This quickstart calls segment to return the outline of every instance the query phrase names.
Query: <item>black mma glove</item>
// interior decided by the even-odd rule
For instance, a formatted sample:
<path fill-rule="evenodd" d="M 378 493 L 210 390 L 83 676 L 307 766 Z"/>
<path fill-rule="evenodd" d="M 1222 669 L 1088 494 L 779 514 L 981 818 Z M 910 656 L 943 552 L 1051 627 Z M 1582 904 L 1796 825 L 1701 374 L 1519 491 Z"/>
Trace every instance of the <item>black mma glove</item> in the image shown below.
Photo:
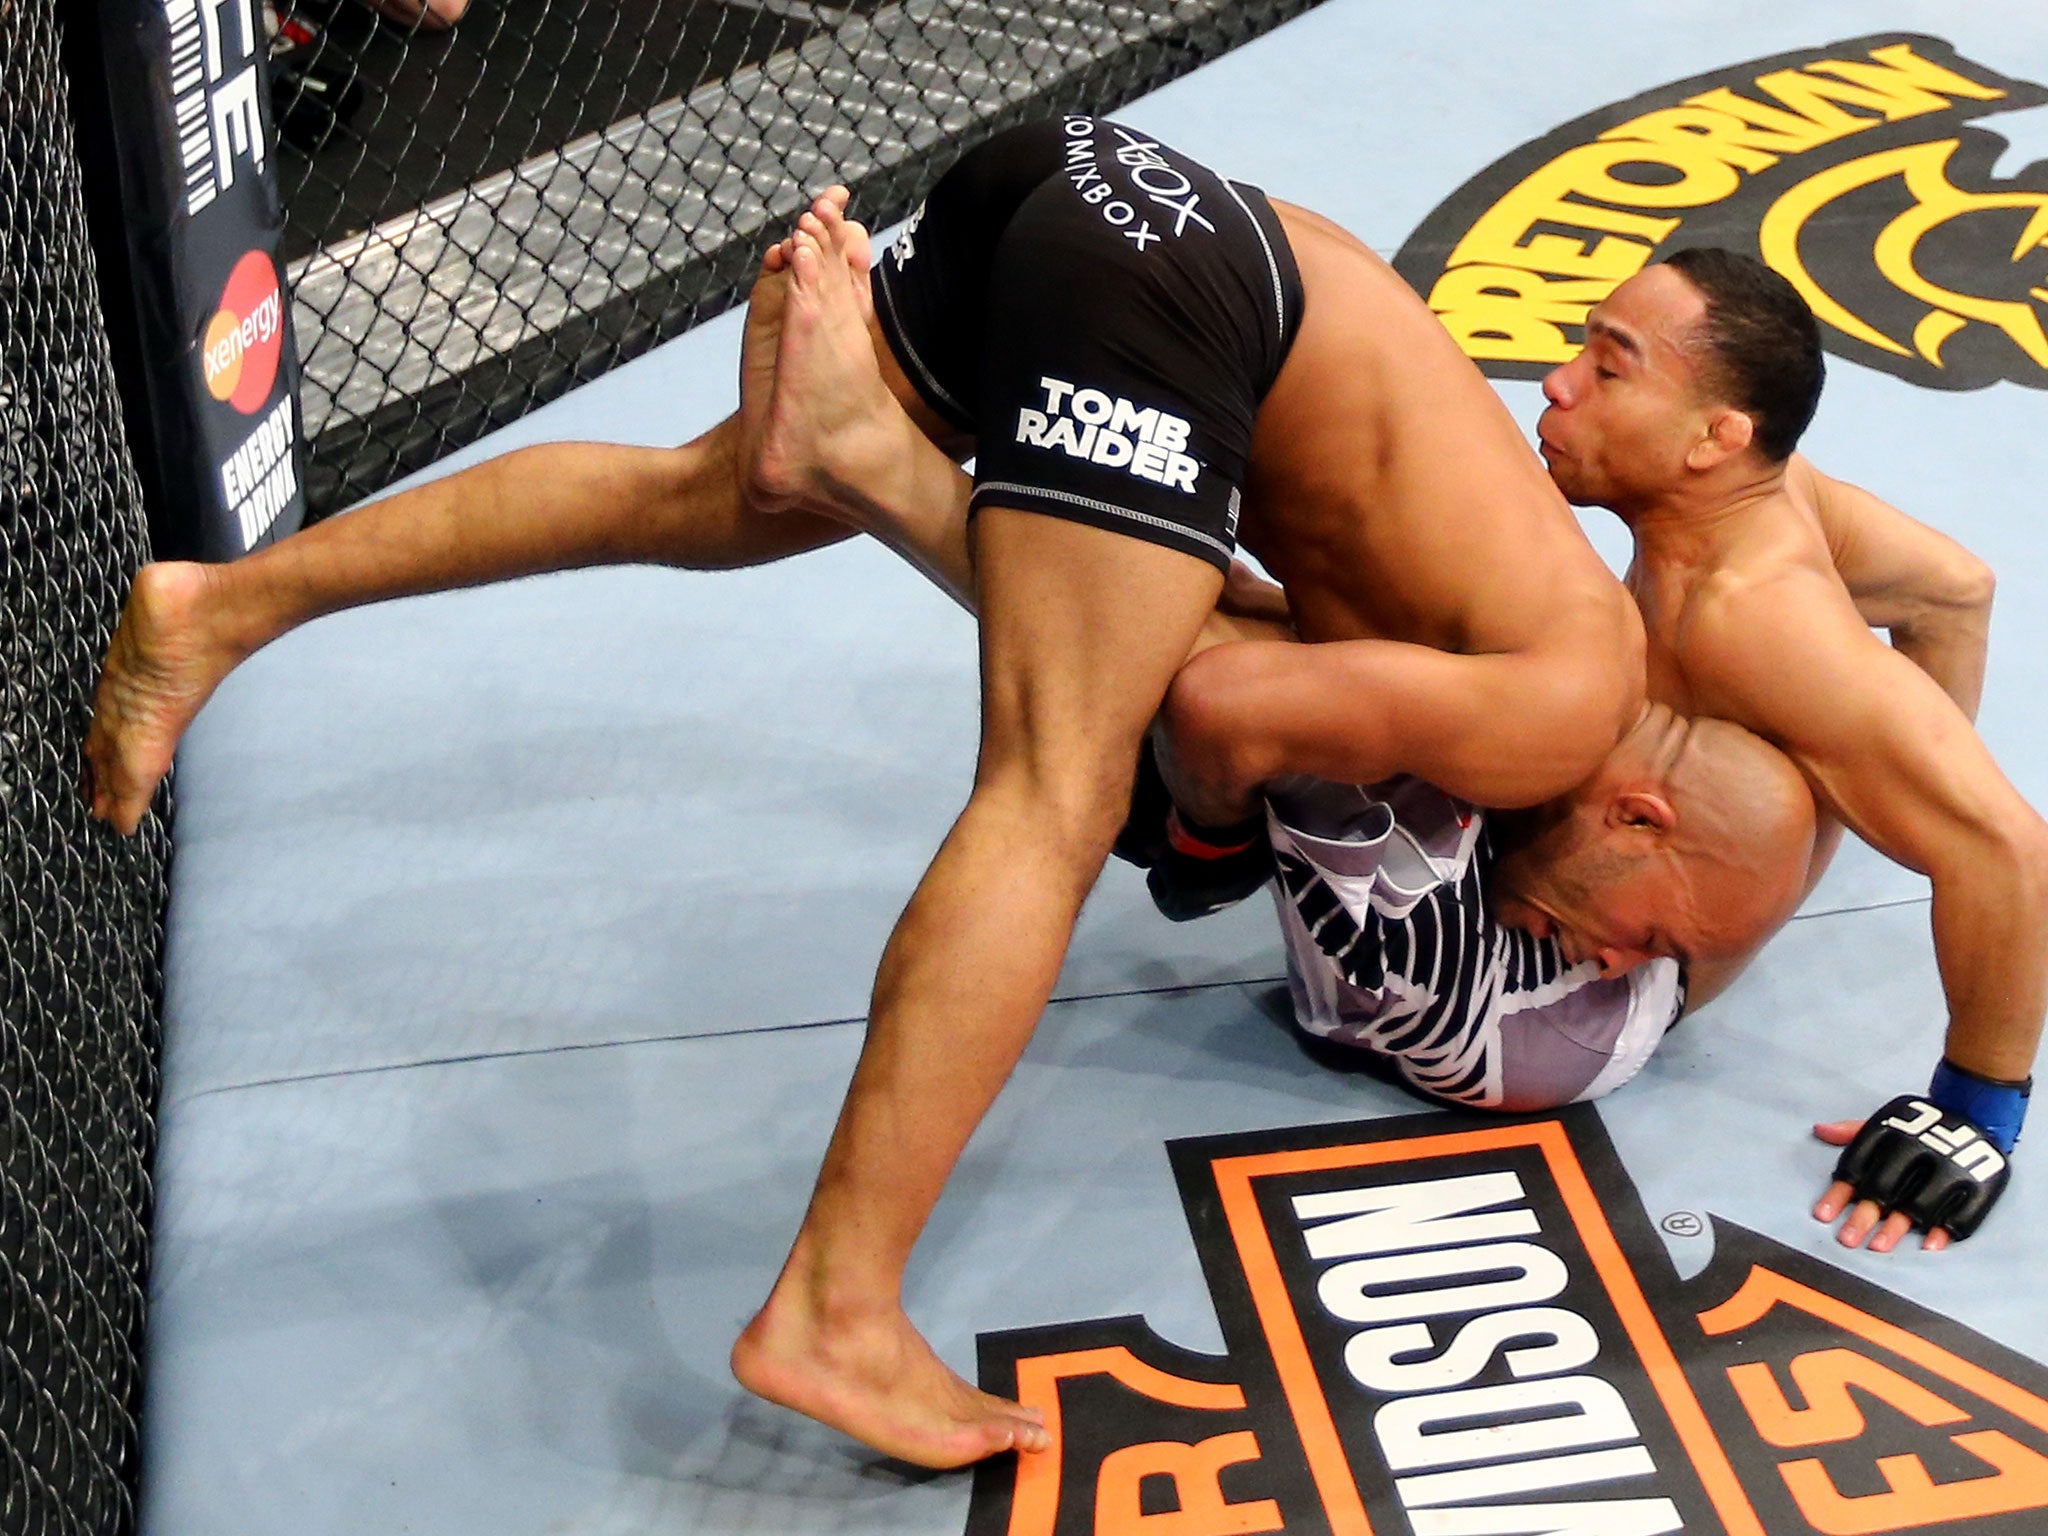
<path fill-rule="evenodd" d="M 1129 811 L 1112 850 L 1117 857 L 1148 871 L 1147 885 L 1157 910 L 1175 922 L 1187 921 L 1219 912 L 1263 888 L 1274 868 L 1263 805 L 1245 821 L 1226 828 L 1209 828 L 1188 820 L 1177 810 L 1160 771 L 1149 732 L 1141 744 Z"/>
<path fill-rule="evenodd" d="M 1896 1097 L 1871 1116 L 1841 1154 L 1833 1177 L 1852 1186 L 1857 1199 L 1874 1201 L 1887 1212 L 1903 1212 L 1922 1228 L 1944 1228 L 1958 1241 L 1974 1233 L 2006 1186 L 2010 1174 L 2008 1158 L 1978 1124 L 1921 1096 Z"/>
<path fill-rule="evenodd" d="M 1166 851 L 1168 844 L 1168 818 L 1173 808 L 1173 802 L 1160 771 L 1149 730 L 1141 742 L 1129 809 L 1126 820 L 1113 845 L 1115 856 L 1142 869 L 1150 869 Z"/>
<path fill-rule="evenodd" d="M 1172 921 L 1183 922 L 1218 913 L 1262 889 L 1276 869 L 1263 805 L 1255 815 L 1231 827 L 1213 828 L 1188 821 L 1176 807 L 1168 814 L 1166 844 L 1148 871 L 1147 886 L 1156 909 Z"/>

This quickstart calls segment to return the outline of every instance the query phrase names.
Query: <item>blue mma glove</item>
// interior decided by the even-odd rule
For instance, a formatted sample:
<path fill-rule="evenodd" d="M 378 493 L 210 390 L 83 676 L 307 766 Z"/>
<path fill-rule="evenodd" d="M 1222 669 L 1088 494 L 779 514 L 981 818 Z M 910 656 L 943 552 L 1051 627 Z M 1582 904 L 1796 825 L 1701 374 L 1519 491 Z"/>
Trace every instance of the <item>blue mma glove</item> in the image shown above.
<path fill-rule="evenodd" d="M 1843 1152 L 1834 1171 L 1836 1180 L 1852 1185 L 1857 1199 L 1874 1201 L 1887 1212 L 1905 1213 L 1918 1227 L 1946 1229 L 1957 1241 L 1972 1235 L 2007 1186 L 2010 1170 L 2006 1154 L 1974 1119 L 1934 1102 L 1931 1095 L 1896 1097 L 1872 1116 Z"/>
<path fill-rule="evenodd" d="M 2004 1153 L 2012 1153 L 2024 1122 L 2031 1089 L 2032 1078 L 2016 1083 L 1987 1078 L 1953 1065 L 1945 1057 L 1936 1067 L 1925 1098 L 1944 1111 L 1971 1121 Z"/>

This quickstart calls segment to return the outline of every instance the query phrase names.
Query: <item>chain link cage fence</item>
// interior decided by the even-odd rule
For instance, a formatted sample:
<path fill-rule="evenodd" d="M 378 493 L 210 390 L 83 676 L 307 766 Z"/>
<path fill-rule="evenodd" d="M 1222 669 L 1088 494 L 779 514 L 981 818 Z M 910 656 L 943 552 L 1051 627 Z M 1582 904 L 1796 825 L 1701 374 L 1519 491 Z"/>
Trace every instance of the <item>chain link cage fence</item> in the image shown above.
<path fill-rule="evenodd" d="M 311 458 L 308 491 L 313 516 L 335 511 L 743 298 L 768 232 L 784 229 L 815 192 L 837 181 L 853 188 L 855 214 L 877 228 L 905 216 L 957 154 L 1009 123 L 1073 108 L 1109 111 L 1309 8 L 1312 0 L 769 0 L 274 0 L 274 105 L 284 147 L 280 175 Z"/>
<path fill-rule="evenodd" d="M 0 882 L 0 1347 L 0 1536 L 105 1536 L 133 1529 L 149 1174 L 157 1071 L 159 962 L 168 841 L 160 815 L 130 840 L 86 819 L 79 750 L 102 653 L 147 540 L 101 321 L 59 53 L 58 6 L 77 0 L 7 0 L 0 4 L 0 577 Z"/>

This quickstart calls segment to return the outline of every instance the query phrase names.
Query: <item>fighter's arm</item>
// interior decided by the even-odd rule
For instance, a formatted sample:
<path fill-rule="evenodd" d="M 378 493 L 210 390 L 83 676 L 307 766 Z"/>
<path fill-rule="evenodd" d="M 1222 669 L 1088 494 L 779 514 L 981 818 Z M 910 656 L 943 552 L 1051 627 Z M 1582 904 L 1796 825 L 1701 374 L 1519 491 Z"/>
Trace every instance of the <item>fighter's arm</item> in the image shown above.
<path fill-rule="evenodd" d="M 1927 672 L 1972 720 L 1975 716 L 1982 688 L 1995 579 L 1989 566 L 1954 540 L 1903 513 L 1867 491 L 1825 475 L 1801 455 L 1792 456 L 1787 476 L 1819 514 L 1834 563 L 1866 624 L 1889 631 L 1893 646 Z"/>
<path fill-rule="evenodd" d="M 1689 676 L 1709 682 L 1700 699 L 1705 711 L 1740 721 L 1785 749 L 1806 772 L 1822 804 L 1881 852 L 1932 879 L 1934 947 L 1950 1009 L 1946 1056 L 1957 1066 L 1990 1078 L 2022 1080 L 2033 1062 L 2048 998 L 2048 826 L 2004 777 L 1962 711 L 1922 669 L 1877 639 L 1822 578 L 1804 572 L 1755 587 L 1692 626 L 1685 640 Z M 1764 663 L 1764 659 L 1799 656 L 1797 667 Z"/>
<path fill-rule="evenodd" d="M 1543 652 L 1465 655 L 1377 639 L 1304 644 L 1262 642 L 1217 646 L 1184 666 L 1167 696 L 1166 713 L 1184 811 L 1219 826 L 1241 817 L 1258 787 L 1285 774 L 1306 774 L 1337 782 L 1370 783 L 1408 772 L 1475 804 L 1512 808 L 1539 803 L 1583 781 L 1618 737 L 1622 725 L 1600 680 Z"/>

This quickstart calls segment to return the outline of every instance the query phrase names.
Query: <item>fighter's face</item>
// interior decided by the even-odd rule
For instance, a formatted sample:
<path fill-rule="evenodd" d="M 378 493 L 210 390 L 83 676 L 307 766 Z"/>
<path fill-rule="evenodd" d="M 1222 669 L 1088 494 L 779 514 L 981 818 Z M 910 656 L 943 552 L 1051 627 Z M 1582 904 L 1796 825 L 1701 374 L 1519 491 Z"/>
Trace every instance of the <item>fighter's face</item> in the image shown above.
<path fill-rule="evenodd" d="M 1604 976 L 1618 976 L 1648 960 L 1663 957 L 1686 960 L 1712 946 L 1707 925 L 1698 918 L 1696 896 L 1680 862 L 1648 848 L 1641 829 L 1590 822 L 1582 816 L 1567 816 L 1542 828 L 1503 856 L 1494 870 L 1491 903 L 1497 920 L 1540 937 L 1554 937 L 1570 963 L 1593 962 Z"/>
<path fill-rule="evenodd" d="M 1683 275 L 1666 266 L 1653 266 L 1624 283 L 1588 315 L 1586 345 L 1576 358 L 1554 370 L 1543 383 L 1548 406 L 1537 423 L 1540 449 L 1558 489 L 1574 504 L 1627 510 L 1634 503 L 1656 495 L 1684 475 L 1686 452 L 1704 430 L 1708 408 L 1699 388 L 1696 332 L 1706 313 L 1703 299 Z"/>

